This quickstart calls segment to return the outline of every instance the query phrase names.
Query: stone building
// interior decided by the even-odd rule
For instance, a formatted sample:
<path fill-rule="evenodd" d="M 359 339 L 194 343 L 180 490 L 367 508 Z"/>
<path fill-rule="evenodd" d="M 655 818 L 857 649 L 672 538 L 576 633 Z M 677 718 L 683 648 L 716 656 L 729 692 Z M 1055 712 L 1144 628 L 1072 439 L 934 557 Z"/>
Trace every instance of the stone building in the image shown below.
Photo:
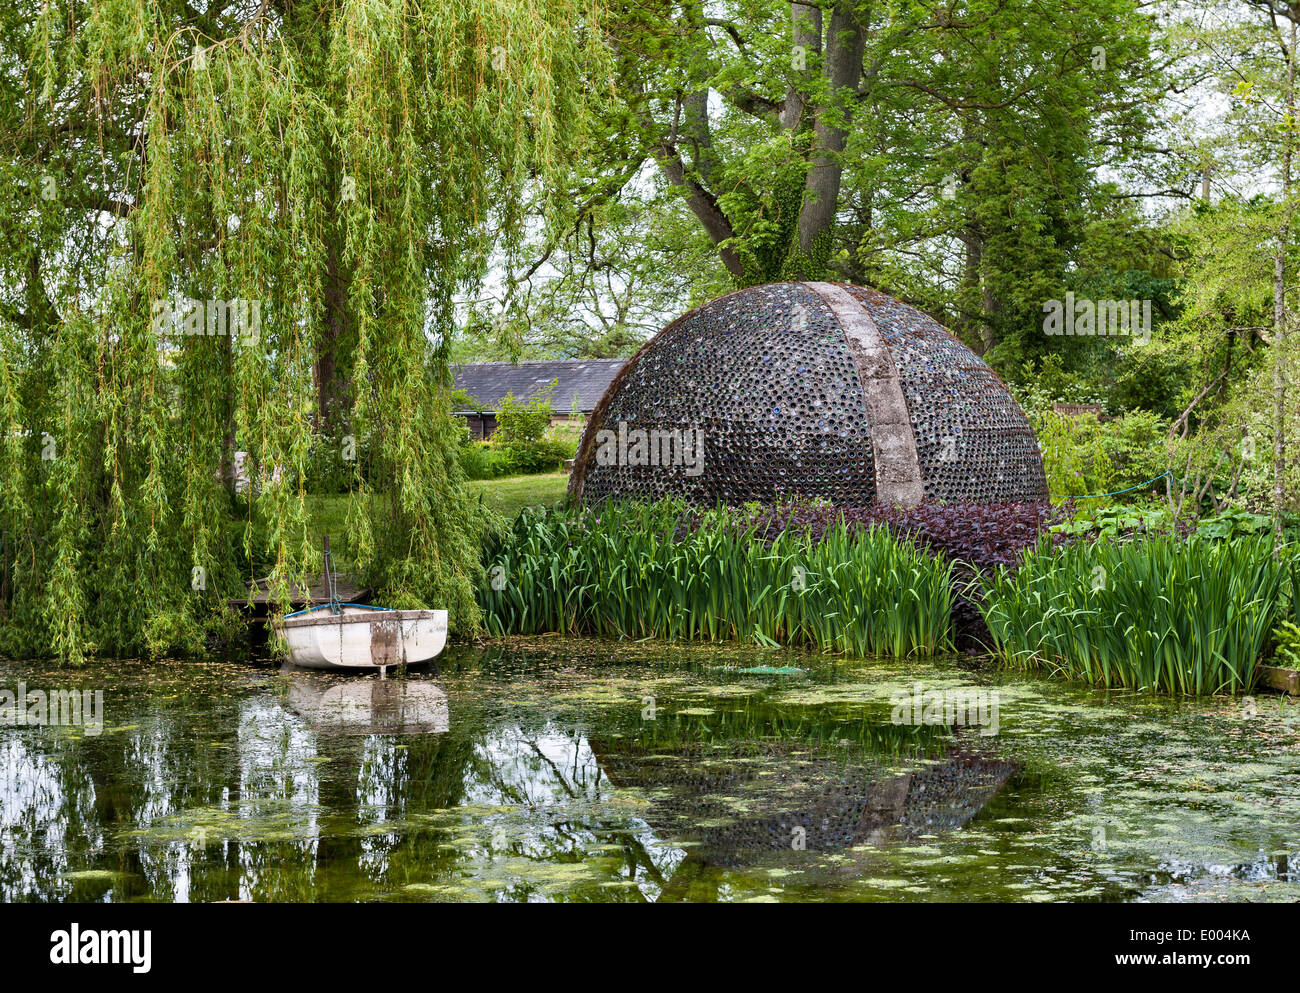
<path fill-rule="evenodd" d="M 554 412 L 552 425 L 569 424 L 573 419 L 575 410 L 584 417 L 589 417 L 595 405 L 626 360 L 621 359 L 467 363 L 459 367 L 455 373 L 453 386 L 469 395 L 478 406 L 454 410 L 455 414 L 465 418 L 474 437 L 485 440 L 495 431 L 500 403 L 511 392 L 518 401 L 527 401 L 554 381 L 556 385 L 551 397 Z"/>

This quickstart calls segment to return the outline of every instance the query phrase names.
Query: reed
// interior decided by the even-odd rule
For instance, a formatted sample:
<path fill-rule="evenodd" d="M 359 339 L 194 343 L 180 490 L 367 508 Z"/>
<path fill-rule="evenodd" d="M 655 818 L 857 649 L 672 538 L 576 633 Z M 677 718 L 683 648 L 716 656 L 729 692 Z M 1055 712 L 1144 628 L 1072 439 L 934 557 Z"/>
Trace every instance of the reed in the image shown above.
<path fill-rule="evenodd" d="M 1247 692 L 1253 687 L 1263 647 L 1283 608 L 1283 593 L 1295 567 L 1292 550 L 1277 558 L 1267 536 L 1220 543 L 1195 534 L 1189 537 L 1159 536 L 1131 542 L 1083 542 L 1051 548 L 1045 541 L 1026 553 L 1016 568 L 1001 567 L 983 579 L 983 614 L 998 654 L 1013 667 L 1050 669 L 1066 676 L 1100 686 L 1191 695 Z"/>
<path fill-rule="evenodd" d="M 763 645 L 806 646 L 860 657 L 930 655 L 950 649 L 951 564 L 892 537 L 884 527 L 850 530 L 840 521 L 815 537 L 795 529 L 758 536 L 755 524 L 722 508 L 702 515 L 672 501 L 653 504 L 604 504 L 597 510 L 570 512 L 527 511 L 519 516 L 508 537 L 486 556 L 487 582 L 479 593 L 487 626 L 493 634 L 559 632 L 570 634 L 700 641 L 744 641 Z"/>

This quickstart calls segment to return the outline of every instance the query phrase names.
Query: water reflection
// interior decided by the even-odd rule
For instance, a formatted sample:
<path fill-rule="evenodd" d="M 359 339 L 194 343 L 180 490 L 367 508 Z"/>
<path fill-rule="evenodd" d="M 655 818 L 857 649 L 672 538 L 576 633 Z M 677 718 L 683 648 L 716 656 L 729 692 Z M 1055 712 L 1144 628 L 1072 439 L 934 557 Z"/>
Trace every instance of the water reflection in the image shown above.
<path fill-rule="evenodd" d="M 450 727 L 449 701 L 445 690 L 435 682 L 350 675 L 321 675 L 285 665 L 279 675 L 287 685 L 283 704 L 319 731 L 352 734 L 418 734 L 445 733 Z"/>
<path fill-rule="evenodd" d="M 1077 740 L 1061 749 L 1049 734 L 989 739 L 962 728 L 892 725 L 887 703 L 865 700 L 832 663 L 802 680 L 738 678 L 707 667 L 587 660 L 539 648 L 525 652 L 451 653 L 440 679 L 347 677 L 226 664 L 96 665 L 76 674 L 87 687 L 106 689 L 106 728 L 97 738 L 67 727 L 0 728 L 0 898 L 7 900 L 285 900 L 430 899 L 624 901 L 746 899 L 879 899 L 919 894 L 1006 899 L 1041 891 L 1074 898 L 1126 898 L 1197 885 L 1221 872 L 1233 880 L 1295 883 L 1275 848 L 1292 842 L 1291 831 L 1231 811 L 1144 847 L 1123 848 L 1137 805 L 1118 816 L 1104 805 L 1125 794 L 1102 792 L 1068 763 L 1115 746 L 1115 710 L 1076 713 Z M 1085 851 L 1093 815 L 1116 825 L 1104 852 Z M 1107 751 L 1118 781 L 1138 767 L 1135 756 Z M 646 684 L 655 686 L 659 716 L 646 721 L 640 703 Z M 40 671 L 16 666 L 0 671 L 39 686 Z M 1204 752 L 1220 757 L 1223 737 L 1210 734 Z M 1208 855 L 1178 847 L 1194 835 Z M 1167 797 L 1144 801 L 1153 811 L 1168 806 Z"/>
<path fill-rule="evenodd" d="M 911 768 L 899 769 L 869 754 L 803 748 L 771 749 L 761 762 L 729 748 L 684 748 L 673 752 L 613 751 L 599 747 L 603 767 L 615 783 L 649 788 L 655 798 L 646 819 L 667 836 L 696 840 L 695 856 L 705 862 L 731 867 L 759 861 L 762 853 L 776 851 L 834 852 L 842 849 L 883 844 L 959 827 L 970 819 L 1005 785 L 1018 764 L 962 748 Z"/>

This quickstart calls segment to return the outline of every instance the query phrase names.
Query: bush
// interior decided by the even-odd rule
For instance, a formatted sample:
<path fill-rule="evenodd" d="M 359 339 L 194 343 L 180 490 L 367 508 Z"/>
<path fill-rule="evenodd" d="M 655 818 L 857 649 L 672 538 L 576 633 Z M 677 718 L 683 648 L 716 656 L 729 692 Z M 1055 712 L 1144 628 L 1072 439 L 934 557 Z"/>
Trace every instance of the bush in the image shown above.
<path fill-rule="evenodd" d="M 1272 633 L 1274 648 L 1273 660 L 1276 665 L 1300 670 L 1300 568 L 1292 568 L 1291 573 L 1289 605 L 1278 625 Z"/>
<path fill-rule="evenodd" d="M 534 442 L 523 442 L 501 447 L 499 451 L 509 474 L 521 475 L 557 471 L 565 459 L 574 457 L 575 447 L 558 439 L 544 438 Z"/>
<path fill-rule="evenodd" d="M 550 396 L 558 380 L 552 380 L 549 386 L 539 391 L 526 402 L 519 401 L 509 392 L 502 400 L 496 416 L 498 426 L 493 435 L 493 443 L 506 447 L 538 442 L 552 421 L 553 412 Z"/>
<path fill-rule="evenodd" d="M 1140 489 L 1128 489 L 1157 477 L 1171 467 L 1166 441 L 1168 425 L 1147 411 L 1136 411 L 1103 422 L 1094 414 L 1066 415 L 1047 409 L 1034 411 L 1030 418 L 1037 435 L 1049 491 L 1055 497 L 1091 496 L 1098 504 L 1139 502 L 1164 493 L 1164 479 Z M 1130 491 L 1103 498 L 1094 496 L 1119 490 Z"/>
<path fill-rule="evenodd" d="M 458 458 L 467 478 L 474 480 L 494 479 L 505 476 L 534 474 L 555 471 L 561 467 L 563 461 L 574 456 L 576 444 L 559 439 L 544 438 L 536 442 L 522 443 L 507 446 L 469 440 L 462 443 Z"/>
<path fill-rule="evenodd" d="M 1105 405 L 1106 397 L 1084 377 L 1063 371 L 1059 357 L 1048 356 L 1037 370 L 1028 365 L 1020 371 L 1021 379 L 1010 385 L 1036 434 L 1050 493 L 1056 498 L 1100 494 L 1125 489 L 1153 478 L 1171 468 L 1171 457 L 1167 441 L 1169 421 L 1142 408 L 1128 411 L 1121 416 L 1102 420 L 1095 414 L 1065 415 L 1053 409 L 1056 403 Z M 1163 479 L 1159 484 L 1097 501 L 1098 505 L 1114 502 L 1130 503 L 1143 501 L 1163 491 Z"/>
<path fill-rule="evenodd" d="M 840 521 L 814 537 L 796 529 L 759 534 L 759 525 L 721 509 L 701 515 L 672 500 L 654 504 L 605 504 L 594 510 L 521 512 L 506 539 L 488 551 L 485 563 L 489 581 L 479 593 L 489 631 L 497 634 L 555 632 L 635 638 L 749 641 L 764 645 L 805 645 L 857 655 L 931 655 L 950 648 L 951 565 L 906 542 L 896 541 L 883 526 L 853 530 Z"/>
<path fill-rule="evenodd" d="M 512 469 L 508 453 L 503 449 L 494 446 L 487 442 L 479 442 L 467 436 L 461 444 L 458 456 L 460 464 L 467 478 L 473 480 L 492 479 L 512 474 Z"/>
<path fill-rule="evenodd" d="M 1273 632 L 1273 638 L 1275 645 L 1274 657 L 1273 661 L 1278 666 L 1295 669 L 1300 669 L 1300 625 L 1291 620 L 1283 620 Z"/>
<path fill-rule="evenodd" d="M 358 469 L 364 474 L 369 464 L 369 442 L 351 435 L 334 436 L 323 434 L 315 434 L 312 439 L 305 467 L 304 487 L 308 493 L 319 495 L 334 495 L 351 492 L 356 485 Z"/>
<path fill-rule="evenodd" d="M 1193 379 L 1193 373 L 1188 363 L 1175 348 L 1158 346 L 1154 341 L 1146 347 L 1127 349 L 1119 355 L 1114 371 L 1114 381 L 1105 393 L 1111 410 L 1129 410 L 1140 409 L 1154 412 L 1158 416 L 1170 421 L 1179 416 L 1190 398 L 1188 385 Z"/>
<path fill-rule="evenodd" d="M 1133 410 L 1117 418 L 1099 424 L 1102 447 L 1111 466 L 1111 480 L 1120 484 L 1116 489 L 1134 485 L 1157 476 L 1170 468 L 1170 458 L 1167 443 L 1169 424 L 1157 415 L 1144 410 Z M 1141 491 L 1134 491 L 1116 498 L 1120 500 L 1139 499 L 1146 495 Z M 1159 492 L 1164 493 L 1163 480 L 1157 486 Z"/>
<path fill-rule="evenodd" d="M 493 465 L 482 467 L 481 471 L 497 469 L 494 475 L 525 475 L 558 470 L 564 460 L 575 456 L 577 438 L 558 437 L 558 432 L 549 432 L 553 411 L 549 396 L 557 383 L 553 379 L 550 385 L 525 402 L 520 402 L 509 392 L 502 401 L 497 416 L 498 426 L 489 444 L 495 453 Z M 470 478 L 492 478 L 489 474 Z"/>

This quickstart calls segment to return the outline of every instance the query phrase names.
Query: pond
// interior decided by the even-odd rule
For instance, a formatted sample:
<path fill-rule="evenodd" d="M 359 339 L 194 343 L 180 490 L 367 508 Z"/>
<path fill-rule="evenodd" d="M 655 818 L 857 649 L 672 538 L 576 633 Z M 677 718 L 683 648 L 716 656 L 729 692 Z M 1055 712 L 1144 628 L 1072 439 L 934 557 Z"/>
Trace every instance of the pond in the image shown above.
<path fill-rule="evenodd" d="M 76 671 L 23 662 L 0 665 L 0 689 L 103 691 L 102 724 L 30 726 L 12 711 L 0 732 L 0 899 L 7 901 L 975 901 L 1300 900 L 1300 705 L 1274 697 L 1185 701 L 1089 690 L 954 659 L 925 662 L 853 662 L 812 654 L 547 639 L 449 649 L 438 673 L 411 673 L 404 679 L 335 676 L 234 661 L 100 662 Z"/>

